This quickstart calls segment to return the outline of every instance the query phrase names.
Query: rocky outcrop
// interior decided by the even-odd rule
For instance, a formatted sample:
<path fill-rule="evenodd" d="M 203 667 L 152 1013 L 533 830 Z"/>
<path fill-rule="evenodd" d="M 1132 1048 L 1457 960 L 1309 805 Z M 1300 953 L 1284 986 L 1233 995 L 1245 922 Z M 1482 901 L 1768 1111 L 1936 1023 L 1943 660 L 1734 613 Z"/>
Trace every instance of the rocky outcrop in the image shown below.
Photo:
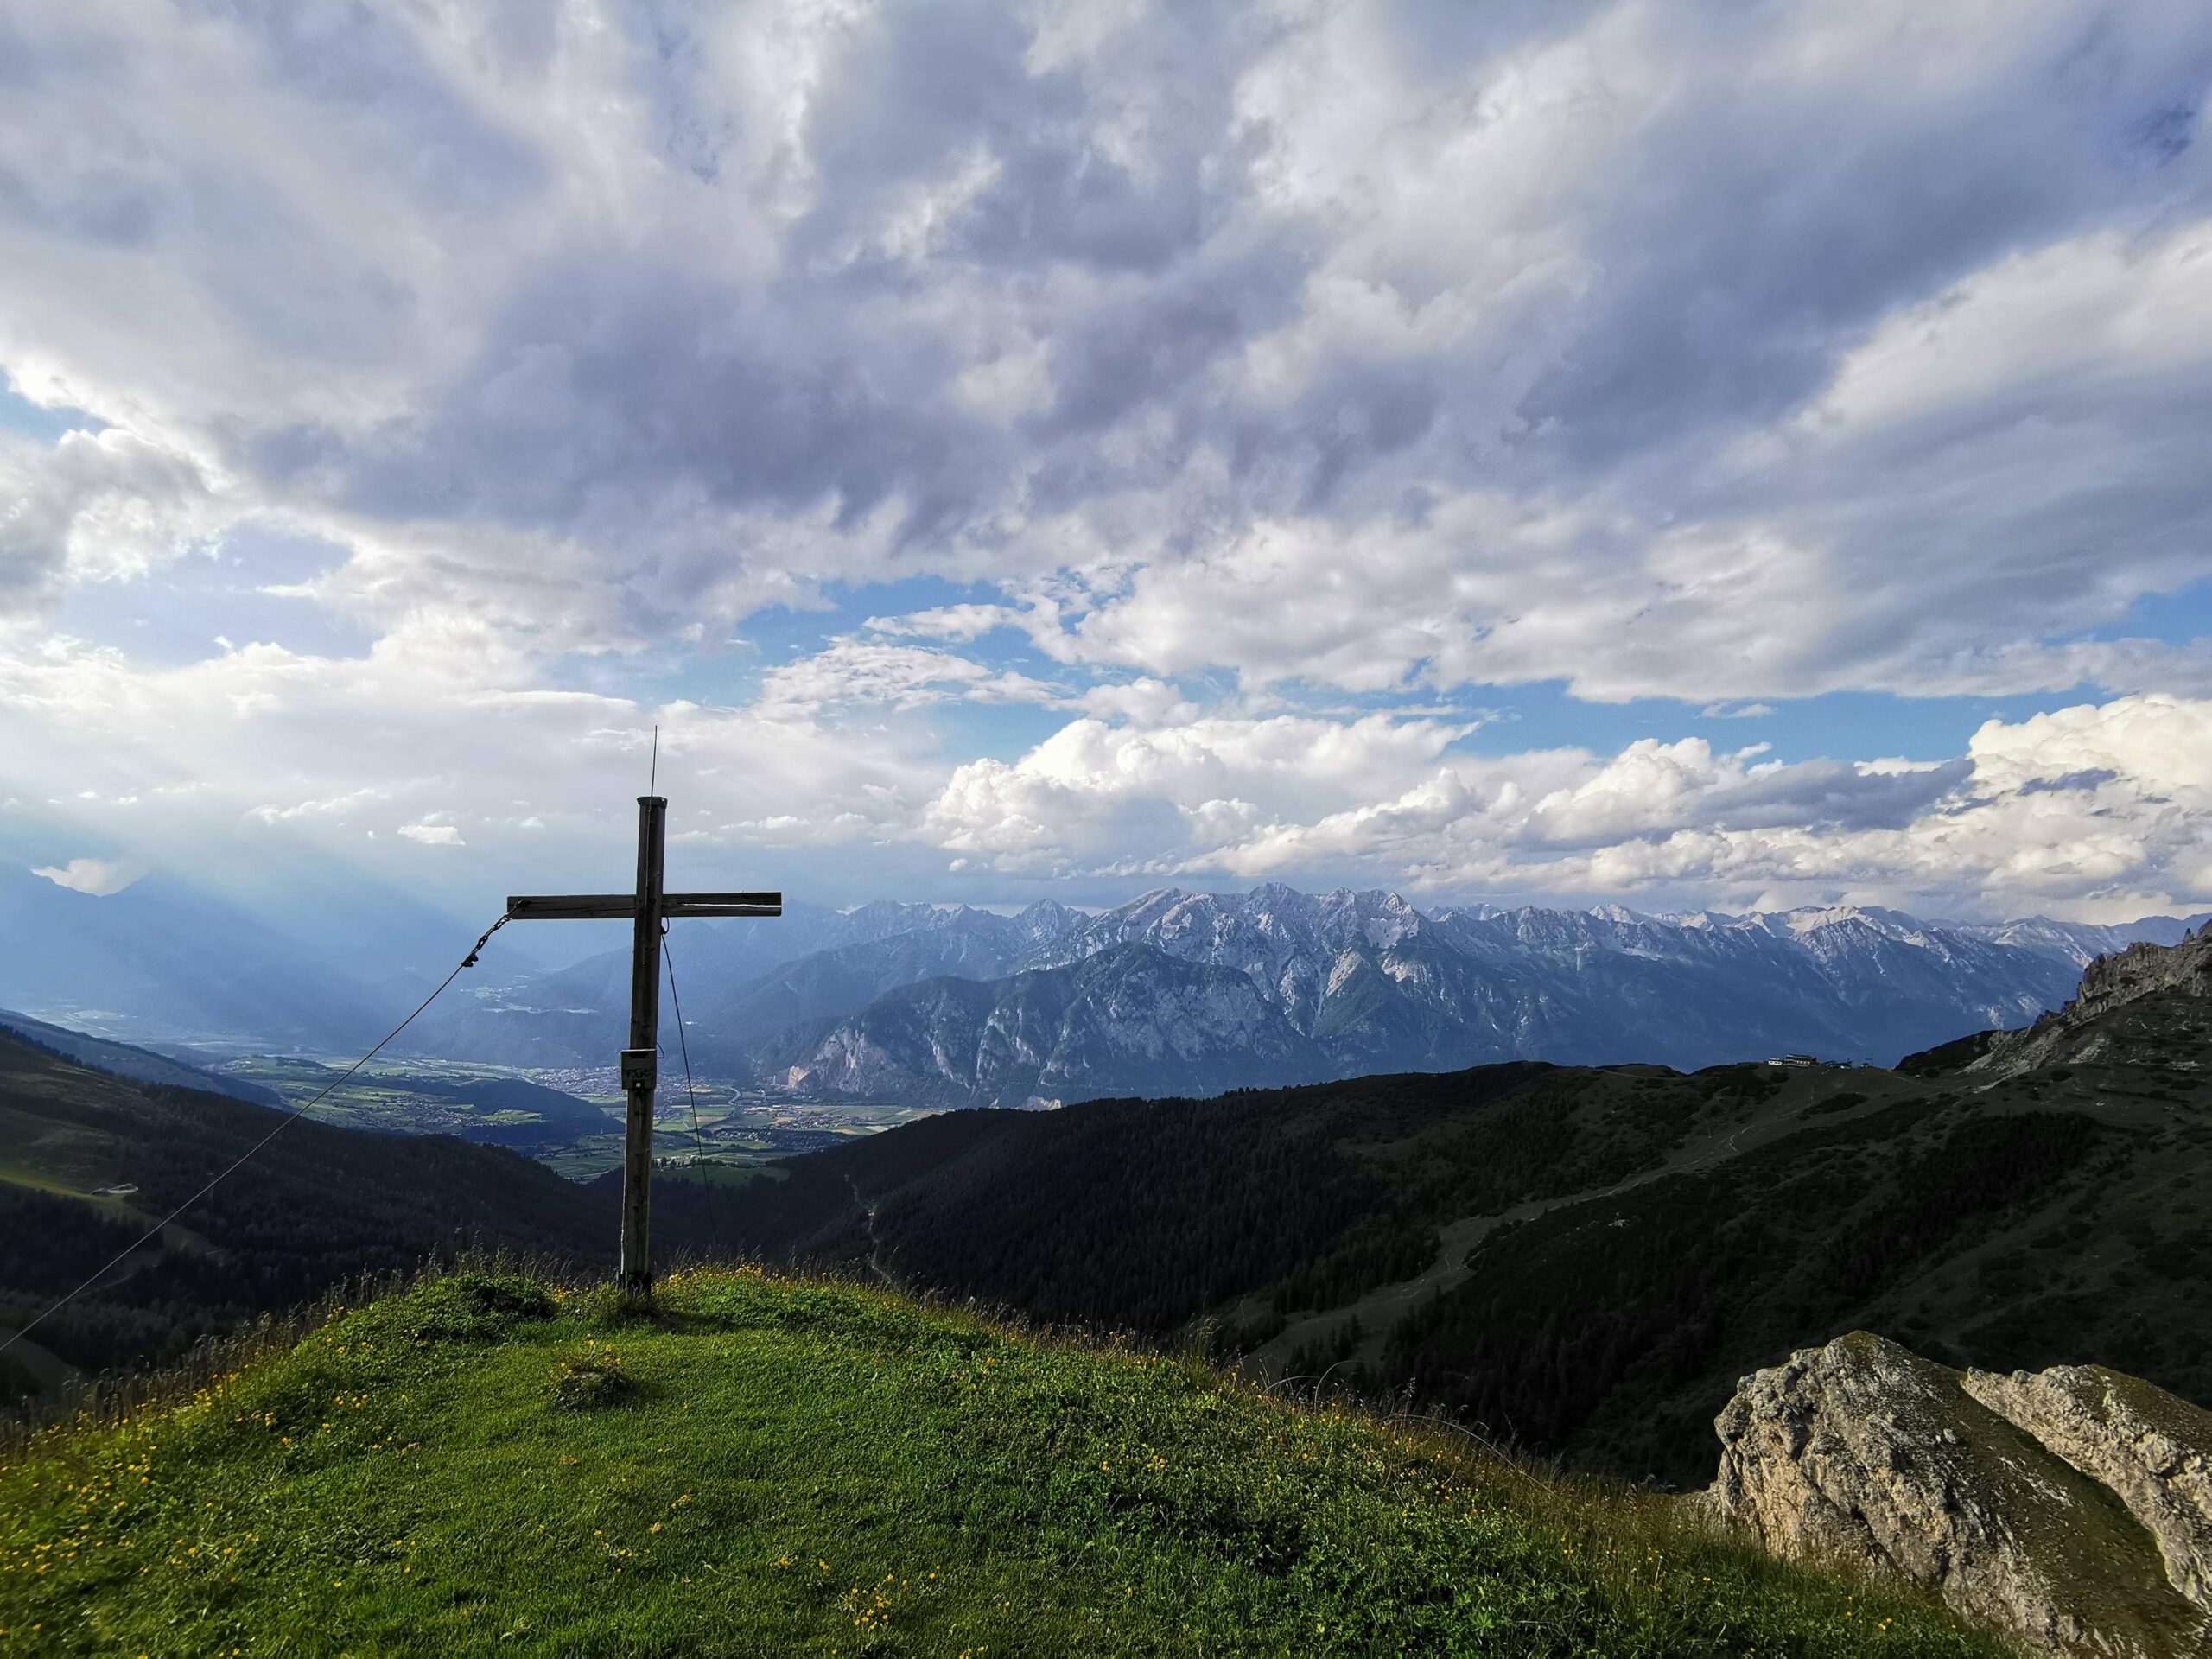
<path fill-rule="evenodd" d="M 1963 1070 L 1995 1077 L 2015 1076 L 2044 1066 L 2148 1060 L 2191 1070 L 2202 1064 L 2201 1044 L 2184 1045 L 2181 1054 L 2171 1052 L 2174 1009 L 2212 1001 L 2212 925 L 2209 925 L 2172 946 L 2141 942 L 2094 961 L 2084 972 L 2076 996 L 2024 1029 L 1999 1033 Z"/>
<path fill-rule="evenodd" d="M 1988 1379 L 1990 1393 L 2024 1402 L 2019 1423 L 1975 1397 L 1961 1376 L 1869 1332 L 1855 1332 L 1745 1378 L 1715 1423 L 1724 1449 L 1718 1478 L 1706 1498 L 1714 1512 L 1785 1556 L 1852 1558 L 1938 1591 L 1953 1605 L 2054 1654 L 2163 1659 L 2206 1652 L 2212 1622 L 2179 1577 L 2170 1580 L 2160 1549 L 2121 1492 L 2045 1445 L 2031 1424 L 2066 1422 L 2088 1461 L 2132 1459 L 2147 1488 L 2156 1451 L 2126 1452 L 2138 1440 L 2085 1404 L 2072 1416 L 2033 1380 Z M 2140 1409 L 2131 1418 L 2171 1433 L 2179 1419 Z M 2183 1468 L 2191 1452 L 2177 1442 L 2169 1466 Z"/>
<path fill-rule="evenodd" d="M 2112 1491 L 2156 1540 L 2170 1582 L 2197 1605 L 2212 1609 L 2212 1414 L 2137 1378 L 2095 1366 L 2064 1366 L 2037 1373 L 2017 1371 L 2007 1376 L 1969 1370 L 1961 1381 L 1967 1392 L 2070 1465 Z"/>
<path fill-rule="evenodd" d="M 2164 946 L 2148 942 L 2134 944 L 2118 952 L 2098 958 L 2085 971 L 2078 995 L 2066 1009 L 2078 1017 L 2091 1017 L 2161 990 L 2187 988 L 2202 993 L 2212 988 L 2212 926 L 2179 943 Z"/>

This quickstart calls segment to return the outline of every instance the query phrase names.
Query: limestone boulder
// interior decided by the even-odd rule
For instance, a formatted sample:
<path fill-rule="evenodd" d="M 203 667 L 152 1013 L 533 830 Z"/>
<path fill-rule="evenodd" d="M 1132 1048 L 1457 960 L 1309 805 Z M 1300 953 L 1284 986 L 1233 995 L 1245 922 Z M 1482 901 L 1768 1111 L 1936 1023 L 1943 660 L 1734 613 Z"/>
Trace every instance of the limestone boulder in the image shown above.
<path fill-rule="evenodd" d="M 2037 1433 L 1974 1397 L 1961 1375 L 1864 1331 L 1793 1354 L 1786 1363 L 1747 1376 L 1716 1421 L 1723 1452 L 1718 1478 L 1705 1499 L 1713 1512 L 1780 1554 L 1800 1558 L 1850 1558 L 1936 1591 L 1960 1610 L 2052 1654 L 2174 1659 L 2212 1651 L 2212 1619 L 2169 1573 L 2160 1544 L 2115 1489 L 2044 1445 Z M 2039 1396 L 2021 1415 L 2034 1421 L 2059 1414 Z M 2148 1449 L 2131 1466 L 2150 1467 Z"/>
<path fill-rule="evenodd" d="M 2140 1379 L 2092 1364 L 2000 1375 L 1973 1370 L 1963 1374 L 1962 1386 L 1972 1397 L 2036 1439 L 2045 1449 L 2113 1492 L 2156 1541 L 2170 1582 L 2197 1605 L 2212 1609 L 2212 1414 Z"/>

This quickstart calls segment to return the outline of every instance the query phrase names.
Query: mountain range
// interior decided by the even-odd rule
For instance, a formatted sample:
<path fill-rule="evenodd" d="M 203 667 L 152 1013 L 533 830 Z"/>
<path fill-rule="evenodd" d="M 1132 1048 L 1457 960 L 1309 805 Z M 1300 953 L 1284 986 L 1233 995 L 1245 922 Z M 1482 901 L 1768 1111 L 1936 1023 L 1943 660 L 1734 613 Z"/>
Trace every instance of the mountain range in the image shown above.
<path fill-rule="evenodd" d="M 1535 1058 L 1578 1065 L 1648 1060 L 1685 1068 L 1788 1052 L 1885 1062 L 1970 1031 L 2022 1025 L 2066 999 L 2085 963 L 2139 941 L 2173 944 L 2191 922 L 2159 916 L 2112 928 L 2029 918 L 1995 925 L 1923 920 L 1890 909 L 1846 906 L 1750 914 L 1417 906 L 1389 891 L 1307 893 L 1271 883 L 1239 894 L 1159 890 L 1095 915 L 1046 900 L 1011 916 L 969 906 L 878 902 L 842 911 L 794 901 L 777 920 L 677 923 L 668 945 L 691 1058 L 702 1072 L 800 1096 L 950 1106 L 1052 1103 L 1142 1091 L 1190 1093 Z M 335 1056 L 365 1046 L 436 981 L 465 941 L 446 919 L 395 894 L 364 893 L 328 915 L 305 901 L 258 912 L 159 874 L 101 898 L 24 874 L 0 880 L 0 929 L 19 945 L 0 966 L 0 1001 L 39 1020 L 199 1058 L 214 1046 Z M 404 1038 L 397 1051 L 443 1059 L 544 1069 L 607 1066 L 625 1034 L 630 964 L 626 945 L 549 969 L 596 930 L 510 930 Z"/>
<path fill-rule="evenodd" d="M 1294 1070 L 1327 1057 L 1228 950 L 1257 950 L 1232 899 L 1135 906 L 1084 950 L 1094 918 L 994 918 L 976 932 L 1067 959 L 988 981 L 940 976 L 870 1000 L 937 1018 L 964 998 L 1046 1010 L 1050 995 L 1141 1010 L 1152 1033 L 1163 985 L 1202 992 L 1142 1077 L 1160 1099 L 1101 1099 L 1058 1112 L 947 1111 L 762 1170 L 669 1168 L 654 1197 L 656 1236 L 667 1245 L 830 1263 L 1017 1308 L 1036 1318 L 1195 1339 L 1267 1379 L 1328 1375 L 1363 1392 L 1395 1390 L 1581 1466 L 1688 1486 L 1710 1471 L 1709 1424 L 1739 1376 L 1842 1329 L 1884 1330 L 1945 1365 L 2032 1369 L 2088 1353 L 2194 1400 L 2212 1389 L 2193 1291 L 2212 1263 L 2198 1200 L 2212 1135 L 2204 1053 L 2212 1017 L 2212 932 L 2093 957 L 2070 1000 L 2009 1032 L 1954 1037 L 1886 1069 L 1861 1065 L 1501 1063 L 1257 1090 L 1205 1068 L 1224 1054 Z M 365 1266 L 397 1263 L 465 1226 L 490 1239 L 574 1256 L 604 1253 L 616 1176 L 582 1189 L 513 1154 L 441 1138 L 372 1136 L 302 1122 L 39 1338 L 86 1369 L 150 1357 Z M 105 1074 L 0 1034 L 0 1208 L 14 1207 L 0 1322 L 74 1281 L 279 1121 L 252 1103 Z M 2024 946 L 1961 929 L 1910 948 L 1906 919 L 1854 914 L 1694 923 L 1612 916 L 1566 918 L 1600 934 L 1748 936 L 1833 963 L 1835 930 L 1868 950 L 1948 948 L 1995 963 Z M 1389 899 L 1315 898 L 1300 913 L 1390 960 L 1407 933 L 1517 938 L 1550 915 L 1421 915 Z M 887 909 L 823 924 L 911 945 L 916 931 L 969 931 L 957 912 L 903 929 Z M 1285 1037 L 1274 1051 L 1224 1040 L 1214 1014 Z M 1296 1017 L 1325 1034 L 1333 996 L 1325 980 Z M 148 1058 L 108 1048 L 86 1058 L 137 1066 Z M 1285 945 L 1278 988 L 1308 954 Z M 2083 951 L 2109 938 L 2058 932 Z M 1029 1039 L 1005 1025 L 1001 1053 Z"/>
<path fill-rule="evenodd" d="M 709 990 L 792 1022 L 741 1062 L 804 1067 L 792 1084 L 871 1091 L 950 1077 L 954 1102 L 1129 1077 L 1158 1098 L 1093 1099 L 1059 1111 L 950 1110 L 766 1166 L 664 1166 L 653 1196 L 656 1248 L 842 1268 L 851 1287 L 798 1281 L 768 1328 L 820 1330 L 826 1294 L 858 1299 L 874 1330 L 904 1285 L 1070 1325 L 1208 1351 L 1273 1395 L 1350 1394 L 1613 1476 L 1694 1490 L 1710 1477 L 1717 1412 L 1723 1476 L 1694 1506 L 1731 1498 L 1737 1523 L 1834 1520 L 1806 1547 L 1940 1569 L 1934 1588 L 2040 1641 L 2054 1607 L 2088 1633 L 2043 1643 L 2063 1653 L 2197 1653 L 2204 1533 L 2144 1529 L 2202 1515 L 2200 1446 L 2167 1432 L 2212 1392 L 2200 1290 L 2212 1260 L 2199 1194 L 2212 1173 L 2212 929 L 2165 944 L 2042 922 L 1973 928 L 1862 910 L 1654 919 L 1623 912 L 1418 911 L 1389 895 L 1160 895 L 1097 918 L 1050 909 L 1013 918 L 887 907 L 805 916 L 760 973 L 760 932 L 715 936 L 689 954 Z M 471 1241 L 575 1265 L 604 1262 L 619 1174 L 579 1186 L 502 1149 L 286 1121 L 156 1054 L 6 1015 L 0 1033 L 0 1336 L 93 1274 L 97 1281 L 0 1361 L 0 1399 L 68 1387 L 73 1373 L 156 1363 L 362 1272 L 388 1272 Z M 1973 1029 L 1882 1067 L 1831 1064 L 1503 1063 L 1256 1088 L 1236 1079 L 1352 1065 L 1396 1043 L 1503 1040 L 1531 961 L 1575 962 L 1598 990 L 1557 972 L 1547 1041 L 1564 1041 L 1608 995 L 1630 1032 L 1696 1012 L 1682 985 L 1767 963 L 1771 996 L 1736 1018 L 1799 1018 L 1796 973 L 1829 986 L 1825 1019 L 1892 1020 L 1903 999 L 1945 994 L 2003 1015 L 2019 963 L 2087 956 L 2075 994 L 2008 1030 Z M 979 1378 L 966 1349 L 929 1370 L 932 1398 Z M 1007 973 L 877 982 L 949 960 Z M 574 988 L 620 982 L 603 962 L 569 973 Z M 1058 1389 L 1036 1399 L 1059 1436 L 1071 1405 Z M 2120 1453 L 2090 1468 L 2099 1422 Z M 1096 1071 L 1068 1033 L 1101 1033 Z M 727 1279 L 760 1294 L 757 1268 Z"/>
<path fill-rule="evenodd" d="M 2138 941 L 2173 944 L 2191 923 L 2165 917 L 2104 928 L 2035 918 L 1995 925 L 1923 921 L 1892 910 L 1846 906 L 1777 913 L 1646 916 L 1623 909 L 1421 908 L 1387 891 L 1310 894 L 1273 883 L 1238 895 L 1160 890 L 1095 916 L 1044 902 L 1010 917 L 976 909 L 878 903 L 841 913 L 795 905 L 779 921 L 681 924 L 671 937 L 691 1053 L 702 1068 L 797 1094 L 967 1105 L 1062 1102 L 1116 1094 L 1277 1085 L 1390 1070 L 1446 1070 L 1517 1058 L 1599 1065 L 1643 1059 L 1685 1068 L 1788 1052 L 1886 1062 L 1973 1029 L 2021 1025 L 2067 998 L 2087 963 Z M 419 1052 L 455 1059 L 539 1065 L 605 1065 L 627 1005 L 628 952 L 613 950 L 560 972 L 497 982 L 434 1012 L 410 1035 Z"/>

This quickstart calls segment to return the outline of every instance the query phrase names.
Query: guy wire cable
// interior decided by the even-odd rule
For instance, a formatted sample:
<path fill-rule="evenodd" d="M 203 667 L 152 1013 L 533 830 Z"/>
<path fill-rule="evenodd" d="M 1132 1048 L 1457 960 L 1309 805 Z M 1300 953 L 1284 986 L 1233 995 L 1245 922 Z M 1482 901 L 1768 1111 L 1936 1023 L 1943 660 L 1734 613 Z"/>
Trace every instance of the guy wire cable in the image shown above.
<path fill-rule="evenodd" d="M 705 1163 L 703 1143 L 696 1107 L 696 1093 L 688 1057 L 688 1043 L 668 938 L 670 930 L 667 921 L 662 923 L 661 955 L 667 971 L 672 1009 L 675 1014 L 695 1135 L 695 1163 Z"/>
<path fill-rule="evenodd" d="M 510 918 L 505 912 L 480 935 L 467 955 L 423 1001 L 363 1056 L 303 1105 L 280 1117 L 279 1122 L 263 1137 L 108 1262 L 0 1343 L 1 1353 L 90 1287 L 176 1220 L 178 1217 L 259 1154 L 281 1133 L 353 1077 L 434 1002 L 464 969 L 477 964 L 481 950 Z"/>

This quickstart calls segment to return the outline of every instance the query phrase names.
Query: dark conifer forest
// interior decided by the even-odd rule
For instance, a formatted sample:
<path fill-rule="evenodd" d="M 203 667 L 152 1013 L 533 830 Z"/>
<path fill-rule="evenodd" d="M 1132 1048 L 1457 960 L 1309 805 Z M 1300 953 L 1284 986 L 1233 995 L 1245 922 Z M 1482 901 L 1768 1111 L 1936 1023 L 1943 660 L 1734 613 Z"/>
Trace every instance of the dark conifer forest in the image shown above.
<path fill-rule="evenodd" d="M 1152 1342 L 1200 1342 L 1259 1374 L 1442 1412 L 1494 1438 L 1600 1471 L 1680 1485 L 1711 1478 L 1713 1418 L 1742 1374 L 1856 1326 L 1878 1329 L 1949 1363 L 2009 1370 L 2094 1357 L 2192 1397 L 2212 1397 L 2212 1344 L 2192 1292 L 2212 1238 L 2189 1205 L 2212 1141 L 2202 1085 L 2163 1067 L 2044 1071 L 1990 1083 L 1932 1069 L 1723 1067 L 1687 1076 L 1655 1067 L 1583 1069 L 1521 1064 L 1181 1101 L 1097 1103 L 1052 1114 L 953 1113 L 785 1165 L 743 1190 L 734 1241 L 774 1259 L 833 1263 L 1014 1308 L 1041 1320 L 1124 1329 Z"/>
<path fill-rule="evenodd" d="M 2126 1047 L 2096 1062 L 1972 1072 L 1987 1043 L 1947 1046 L 1899 1067 L 1563 1067 L 1529 1062 L 1170 1101 L 1100 1101 L 1052 1112 L 949 1111 L 825 1151 L 745 1168 L 662 1169 L 652 1210 L 658 1259 L 739 1255 L 813 1266 L 993 1305 L 1045 1324 L 1124 1332 L 1153 1344 L 1199 1347 L 1281 1387 L 1389 1400 L 1573 1465 L 1679 1486 L 1710 1477 L 1713 1417 L 1742 1374 L 1856 1326 L 1880 1330 L 1944 1362 L 2010 1370 L 2094 1357 L 2194 1398 L 2212 1397 L 2212 1347 L 2192 1288 L 2212 1263 L 2212 1236 L 2190 1199 L 2212 1143 L 2207 1090 L 2175 1035 L 2195 1014 L 2137 1007 Z M 575 1185 L 515 1153 L 440 1136 L 379 1136 L 301 1121 L 37 1331 L 45 1351 L 87 1372 L 159 1363 L 201 1339 L 347 1281 L 478 1245 L 601 1271 L 612 1259 L 619 1176 Z M 279 1121 L 253 1103 L 103 1075 L 21 1041 L 0 1040 L 0 1100 L 16 1178 L 0 1185 L 0 1324 L 19 1323 L 121 1251 Z"/>
<path fill-rule="evenodd" d="M 228 1096 L 129 1080 L 89 1069 L 28 1040 L 0 1033 L 0 1140 L 9 1179 L 0 1180 L 0 1325 L 12 1331 L 96 1273 L 98 1281 L 36 1327 L 36 1344 L 77 1370 L 92 1372 L 157 1365 L 259 1313 L 285 1310 L 360 1276 L 409 1271 L 429 1258 L 473 1248 L 582 1264 L 609 1255 L 616 1230 L 613 1188 L 573 1185 L 518 1153 L 444 1136 L 381 1135 L 296 1120 L 149 1241 L 146 1231 L 283 1122 L 284 1114 Z M 720 1195 L 678 1192 L 664 1207 L 663 1234 L 671 1252 L 704 1242 L 691 1229 L 710 1224 Z"/>

